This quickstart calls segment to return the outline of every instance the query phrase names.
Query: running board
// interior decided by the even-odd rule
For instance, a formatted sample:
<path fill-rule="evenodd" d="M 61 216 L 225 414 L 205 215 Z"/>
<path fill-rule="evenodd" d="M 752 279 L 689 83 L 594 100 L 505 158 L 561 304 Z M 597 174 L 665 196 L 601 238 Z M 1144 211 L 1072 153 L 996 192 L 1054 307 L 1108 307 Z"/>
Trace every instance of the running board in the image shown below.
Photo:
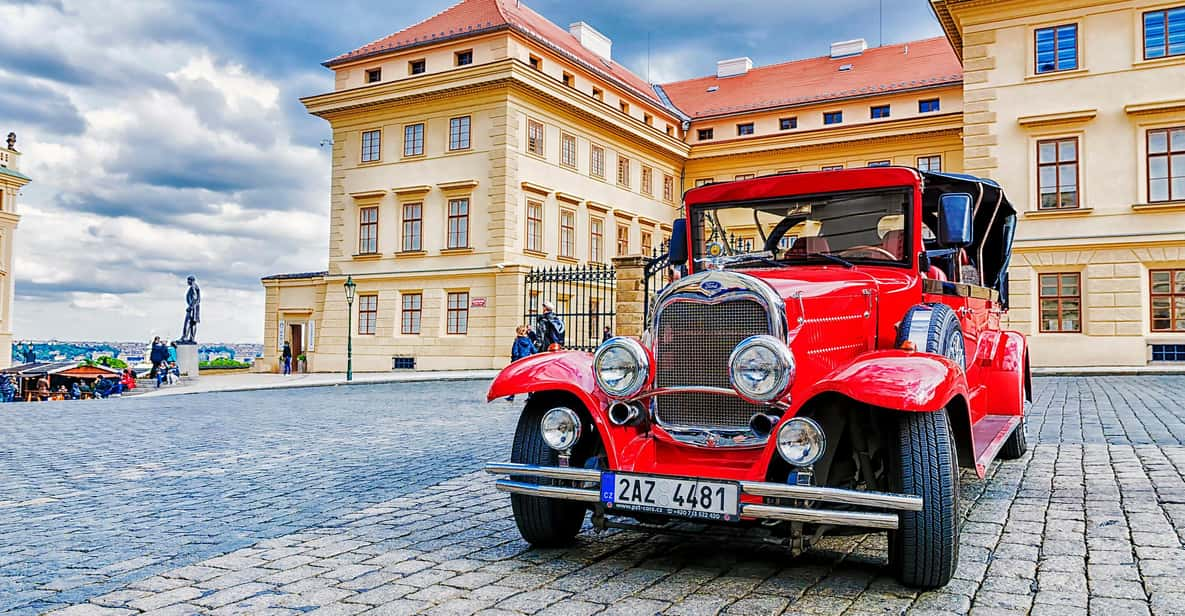
<path fill-rule="evenodd" d="M 979 478 L 984 478 L 988 467 L 1015 429 L 1023 429 L 1022 416 L 1018 415 L 986 415 L 972 428 L 973 442 L 977 449 L 975 459 L 976 471 Z M 979 443 L 983 443 L 983 448 L 979 447 Z"/>

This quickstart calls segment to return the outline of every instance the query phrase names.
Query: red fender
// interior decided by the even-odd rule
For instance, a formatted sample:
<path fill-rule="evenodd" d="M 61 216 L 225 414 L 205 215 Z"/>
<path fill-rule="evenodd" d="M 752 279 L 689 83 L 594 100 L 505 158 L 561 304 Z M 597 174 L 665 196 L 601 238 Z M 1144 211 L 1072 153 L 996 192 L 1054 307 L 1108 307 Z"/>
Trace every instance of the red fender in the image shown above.
<path fill-rule="evenodd" d="M 834 392 L 873 406 L 905 411 L 930 412 L 942 409 L 957 395 L 967 398 L 967 387 L 963 371 L 952 361 L 939 355 L 893 350 L 864 353 L 851 363 L 837 370 L 812 386 L 803 399 L 808 400 L 823 392 Z"/>
<path fill-rule="evenodd" d="M 1024 415 L 1024 403 L 1029 394 L 1026 390 L 1026 383 L 1029 379 L 1027 360 L 1027 342 L 1022 334 L 1012 331 L 992 332 L 991 340 L 981 340 L 981 344 L 990 343 L 991 353 L 979 359 L 985 387 L 985 393 L 988 397 L 982 408 L 988 413 L 996 415 Z"/>

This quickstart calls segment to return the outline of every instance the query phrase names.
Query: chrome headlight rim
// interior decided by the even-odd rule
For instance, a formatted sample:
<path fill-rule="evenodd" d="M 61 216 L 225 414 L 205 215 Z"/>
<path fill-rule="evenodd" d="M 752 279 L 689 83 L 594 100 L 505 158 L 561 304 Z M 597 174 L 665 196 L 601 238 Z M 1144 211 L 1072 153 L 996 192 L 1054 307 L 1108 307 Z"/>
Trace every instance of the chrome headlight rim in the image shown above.
<path fill-rule="evenodd" d="M 728 362 L 728 373 L 730 386 L 744 399 L 752 403 L 767 404 L 783 398 L 789 391 L 794 382 L 796 374 L 796 365 L 793 354 L 787 345 L 777 338 L 769 335 L 754 335 L 743 340 L 733 349 Z M 778 366 L 776 379 L 772 388 L 764 393 L 747 390 L 738 374 L 736 362 L 746 352 L 755 347 L 759 347 L 772 353 Z"/>
<path fill-rule="evenodd" d="M 775 440 L 775 447 L 780 457 L 788 463 L 797 467 L 808 467 L 818 462 L 825 454 L 827 446 L 826 435 L 819 424 L 814 420 L 808 417 L 793 417 L 782 422 L 778 427 L 774 436 Z M 814 449 L 813 453 L 809 458 L 795 459 L 783 449 L 783 432 L 801 426 L 805 426 L 808 433 L 813 432 L 815 436 Z"/>
<path fill-rule="evenodd" d="M 623 337 L 613 337 L 601 345 L 594 354 L 593 361 L 593 373 L 598 388 L 612 398 L 617 399 L 630 398 L 644 389 L 650 378 L 650 355 L 643 345 L 633 338 Z M 633 376 L 628 382 L 628 386 L 616 388 L 608 384 L 602 376 L 601 363 L 609 352 L 620 349 L 628 353 L 633 361 Z"/>
<path fill-rule="evenodd" d="M 579 442 L 582 432 L 582 422 L 578 414 L 573 410 L 567 407 L 555 407 L 545 412 L 540 420 L 540 435 L 545 444 L 552 449 L 561 452 L 569 450 Z M 570 440 L 562 439 L 554 442 L 549 436 L 550 432 L 549 423 L 553 418 L 557 418 L 568 423 L 571 428 L 566 434 L 571 434 Z"/>

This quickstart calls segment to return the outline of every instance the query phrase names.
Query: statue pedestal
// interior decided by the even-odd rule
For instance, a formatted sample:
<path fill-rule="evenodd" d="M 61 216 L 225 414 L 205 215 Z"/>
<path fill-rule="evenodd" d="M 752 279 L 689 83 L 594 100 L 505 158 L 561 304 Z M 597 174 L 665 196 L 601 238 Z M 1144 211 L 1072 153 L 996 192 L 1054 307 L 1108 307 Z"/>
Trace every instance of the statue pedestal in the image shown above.
<path fill-rule="evenodd" d="M 181 374 L 192 380 L 196 380 L 199 376 L 198 344 L 176 344 L 177 360 L 177 365 Z"/>

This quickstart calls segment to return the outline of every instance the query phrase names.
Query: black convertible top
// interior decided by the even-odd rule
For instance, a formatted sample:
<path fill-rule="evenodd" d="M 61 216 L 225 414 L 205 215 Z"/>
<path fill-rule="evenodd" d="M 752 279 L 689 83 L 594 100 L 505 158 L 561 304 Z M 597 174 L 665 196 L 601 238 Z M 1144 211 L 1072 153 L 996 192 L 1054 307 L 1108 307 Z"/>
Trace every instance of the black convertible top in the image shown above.
<path fill-rule="evenodd" d="M 995 289 L 999 292 L 1002 301 L 1007 301 L 1007 273 L 1016 226 L 1017 212 L 1007 198 L 999 184 L 992 180 L 964 174 L 927 172 L 920 172 L 923 180 L 923 216 L 932 229 L 937 229 L 937 216 L 939 197 L 945 193 L 969 193 L 974 203 L 973 224 L 973 241 L 967 250 L 975 266 L 979 269 L 983 286 Z"/>

